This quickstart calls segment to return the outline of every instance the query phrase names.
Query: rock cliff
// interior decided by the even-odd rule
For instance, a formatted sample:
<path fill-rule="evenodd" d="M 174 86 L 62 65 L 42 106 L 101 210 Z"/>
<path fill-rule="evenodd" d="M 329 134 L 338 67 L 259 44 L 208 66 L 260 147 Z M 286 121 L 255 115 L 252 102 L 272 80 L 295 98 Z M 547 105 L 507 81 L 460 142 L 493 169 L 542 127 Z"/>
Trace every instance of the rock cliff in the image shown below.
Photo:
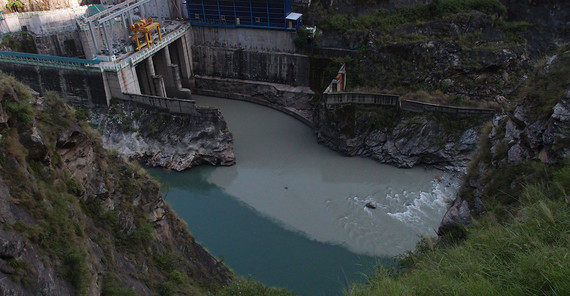
<path fill-rule="evenodd" d="M 504 25 L 499 25 L 494 16 L 477 11 L 471 11 L 462 13 L 452 14 L 424 22 L 405 23 L 388 31 L 374 30 L 360 31 L 342 34 L 342 39 L 337 34 L 327 33 L 323 35 L 323 46 L 337 46 L 360 49 L 360 53 L 355 59 L 347 60 L 348 76 L 352 84 L 387 90 L 405 89 L 407 91 L 423 90 L 450 93 L 474 104 L 496 105 L 495 98 L 512 93 L 526 77 L 524 75 L 529 68 L 528 53 L 522 45 L 522 40 L 514 33 L 507 32 Z M 519 30 L 523 31 L 525 27 L 521 25 Z"/>
<path fill-rule="evenodd" d="M 227 124 L 218 110 L 217 116 L 170 114 L 147 108 L 133 106 L 122 103 L 113 105 L 108 109 L 99 111 L 103 113 L 94 120 L 102 132 L 102 142 L 106 147 L 117 150 L 120 155 L 139 160 L 143 163 L 150 166 L 159 166 L 179 171 L 201 164 L 220 165 L 231 165 L 235 163 L 233 148 L 233 137 L 227 128 Z"/>
<path fill-rule="evenodd" d="M 511 110 L 497 116 L 482 130 L 480 151 L 470 166 L 466 180 L 453 204 L 444 216 L 438 232 L 442 234 L 455 231 L 463 225 L 471 223 L 471 218 L 485 212 L 486 204 L 494 203 L 506 208 L 513 203 L 518 202 L 519 193 L 526 183 L 537 183 L 547 172 L 541 164 L 555 166 L 570 158 L 570 51 L 562 50 L 538 66 L 529 83 L 520 94 L 520 100 Z"/>
<path fill-rule="evenodd" d="M 307 22 L 315 22 L 323 32 L 317 39 L 320 46 L 354 50 L 349 57 L 334 59 L 340 63 L 346 63 L 348 90 L 396 93 L 407 96 L 422 92 L 431 94 L 418 100 L 441 104 L 485 107 L 496 109 L 498 113 L 509 110 L 531 75 L 537 58 L 558 45 L 569 42 L 566 23 L 569 5 L 567 1 L 531 1 L 522 4 L 516 1 L 357 1 L 332 1 L 334 9 L 323 11 L 321 1 L 315 1 L 307 16 Z M 465 167 L 474 155 L 482 120 L 460 120 L 439 115 L 389 114 L 394 112 L 361 107 L 350 107 L 331 111 L 321 107 L 316 113 L 315 122 L 318 139 L 327 146 L 346 154 L 368 156 L 383 162 L 405 167 L 424 164 L 442 167 Z M 356 8 L 357 4 L 368 6 L 368 10 Z M 522 148 L 516 151 L 524 153 Z"/>
<path fill-rule="evenodd" d="M 232 279 L 234 273 L 200 246 L 188 232 L 186 224 L 177 217 L 163 199 L 158 186 L 143 169 L 104 149 L 96 132 L 76 119 L 76 112 L 52 94 L 40 98 L 32 96 L 28 88 L 2 73 L 0 88 L 1 97 L 0 114 L 0 295 L 166 295 L 175 294 L 210 295 L 216 288 Z"/>
<path fill-rule="evenodd" d="M 447 118 L 426 114 L 399 113 L 394 109 L 383 107 L 348 106 L 334 110 L 328 110 L 322 105 L 316 113 L 315 120 L 317 138 L 319 142 L 335 150 L 351 156 L 356 155 L 370 157 L 381 162 L 407 168 L 419 165 L 427 165 L 450 170 L 462 170 L 470 161 L 476 151 L 478 131 L 484 120 L 469 118 Z"/>

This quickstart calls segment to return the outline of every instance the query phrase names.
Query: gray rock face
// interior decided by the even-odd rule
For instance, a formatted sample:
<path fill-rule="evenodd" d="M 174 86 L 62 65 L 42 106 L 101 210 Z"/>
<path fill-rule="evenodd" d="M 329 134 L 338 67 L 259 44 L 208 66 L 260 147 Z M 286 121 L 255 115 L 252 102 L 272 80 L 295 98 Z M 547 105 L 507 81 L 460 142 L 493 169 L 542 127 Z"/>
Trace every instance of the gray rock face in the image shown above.
<path fill-rule="evenodd" d="M 1 234 L 0 237 L 0 258 L 5 260 L 7 259 L 11 259 L 20 257 L 26 244 L 22 240 L 18 238 L 16 234 L 12 233 L 7 233 L 0 229 Z"/>
<path fill-rule="evenodd" d="M 0 295 L 73 295 L 73 290 L 70 284 L 57 276 L 57 272 L 53 265 L 44 263 L 40 254 L 35 246 L 31 245 L 26 245 L 25 240 L 20 234 L 0 230 L 0 277 L 8 279 L 12 276 L 18 277 L 20 272 L 20 267 L 12 267 L 7 261 L 26 262 L 30 265 L 27 267 L 34 271 L 28 278 L 29 287 L 25 287 L 11 280 L 5 280 L 0 283 Z"/>
<path fill-rule="evenodd" d="M 471 212 L 468 203 L 460 198 L 456 198 L 451 206 L 444 215 L 438 229 L 438 234 L 442 235 L 447 232 L 458 227 L 458 225 L 464 226 L 468 226 L 472 224 Z"/>
<path fill-rule="evenodd" d="M 166 254 L 171 257 L 174 268 L 187 275 L 197 287 L 217 286 L 230 281 L 234 275 L 223 263 L 210 255 L 187 231 L 187 227 L 175 214 L 164 200 L 157 184 L 131 164 L 124 163 L 123 158 L 114 154 L 108 155 L 98 139 L 99 135 L 75 122 L 67 122 L 58 117 L 73 118 L 72 114 L 59 114 L 58 110 L 65 113 L 68 108 L 62 108 L 57 101 L 43 109 L 56 122 L 46 125 L 38 120 L 34 126 L 13 129 L 19 134 L 9 134 L 2 140 L 18 144 L 11 147 L 0 145 L 1 162 L 0 167 L 0 295 L 101 295 L 109 275 L 116 277 L 116 285 L 137 295 L 155 295 L 160 293 L 155 282 L 167 281 L 168 273 L 152 264 L 151 254 Z M 145 246 L 129 243 L 129 249 L 124 248 L 124 240 L 145 225 L 151 225 L 145 232 L 150 236 L 144 240 L 152 240 L 152 245 Z M 65 221 L 55 227 L 49 218 L 58 207 L 57 202 L 65 203 L 57 217 L 69 217 L 71 221 Z M 55 231 L 51 227 L 59 229 L 68 226 L 78 240 L 68 242 L 66 234 Z M 82 286 L 78 287 L 74 277 L 75 267 L 81 265 Z M 85 257 L 77 259 L 73 248 L 79 246 Z M 138 275 L 153 275 L 152 283 Z M 111 214 L 118 219 L 114 222 L 108 220 L 106 214 Z M 27 162 L 37 157 L 52 160 Z M 175 121 L 172 126 L 190 128 Z M 199 118 L 212 123 L 211 119 Z M 61 245 L 70 245 L 69 250 Z M 146 118 L 149 125 L 153 122 Z M 218 128 L 226 125 L 219 123 Z"/>
<path fill-rule="evenodd" d="M 102 132 L 102 141 L 105 146 L 117 150 L 119 154 L 132 158 L 137 159 L 150 166 L 158 166 L 180 171 L 202 164 L 219 165 L 231 165 L 235 163 L 235 159 L 233 151 L 233 139 L 220 112 L 212 118 L 197 116 L 167 114 L 145 109 L 137 109 L 124 105 L 116 105 L 99 118 L 99 127 Z"/>
<path fill-rule="evenodd" d="M 349 79 L 357 80 L 363 85 L 380 89 L 415 88 L 431 91 L 438 90 L 475 101 L 481 101 L 495 107 L 500 107 L 500 103 L 491 102 L 489 98 L 507 96 L 520 87 L 520 83 L 529 67 L 528 53 L 524 47 L 505 38 L 506 33 L 496 25 L 493 16 L 473 10 L 469 12 L 435 19 L 427 22 L 406 24 L 389 31 L 376 30 L 372 28 L 347 32 L 340 39 L 337 31 L 324 32 L 321 41 L 323 47 L 360 49 L 358 57 L 360 67 L 349 75 Z M 359 66 L 352 64 L 352 68 Z"/>
<path fill-rule="evenodd" d="M 516 164 L 530 160 L 539 160 L 546 163 L 557 163 L 570 156 L 570 98 L 566 97 L 562 99 L 554 106 L 552 115 L 545 120 L 539 119 L 529 122 L 527 114 L 529 111 L 522 105 L 515 108 L 511 116 L 499 115 L 493 121 L 493 127 L 489 135 L 482 135 L 489 138 L 490 144 L 490 150 L 493 156 L 490 166 L 495 169 L 507 164 Z M 483 193 L 485 185 L 484 178 L 490 168 L 486 163 L 478 162 L 475 173 L 469 177 L 465 186 L 471 189 L 474 199 L 473 203 L 474 211 L 469 209 L 469 203 L 458 196 L 442 220 L 439 230 L 440 235 L 466 224 L 467 217 L 479 213 L 484 210 Z M 463 214 L 461 214 L 461 207 L 465 207 Z"/>
<path fill-rule="evenodd" d="M 565 158 L 570 157 L 570 149 L 568 145 L 570 141 L 570 98 L 566 97 L 560 100 L 553 108 L 552 114 L 547 120 L 539 119 L 527 124 L 515 118 L 526 118 L 526 112 L 530 111 L 525 109 L 520 106 L 516 108 L 512 116 L 496 118 L 493 122 L 493 132 L 488 135 L 492 144 L 491 151 L 496 154 L 502 150 L 507 149 L 506 155 L 497 155 L 498 162 L 505 161 L 509 163 L 518 163 L 526 160 L 539 159 L 548 163 L 553 163 L 558 162 Z M 496 131 L 500 130 L 504 130 L 504 135 Z"/>
<path fill-rule="evenodd" d="M 373 125 L 375 114 L 367 112 L 356 112 L 354 121 L 344 119 L 333 112 L 322 107 L 316 117 L 316 133 L 319 142 L 332 149 L 351 156 L 359 155 L 372 158 L 380 162 L 407 168 L 419 165 L 428 165 L 446 169 L 454 168 L 461 170 L 468 164 L 474 154 L 477 143 L 479 124 L 469 127 L 462 131 L 447 131 L 442 123 L 429 118 L 425 115 L 416 115 L 404 118 L 393 118 L 396 122 L 393 127 L 379 128 Z"/>
<path fill-rule="evenodd" d="M 4 124 L 8 122 L 9 117 L 7 113 L 5 112 L 3 107 L 1 103 L 0 106 L 0 124 Z"/>

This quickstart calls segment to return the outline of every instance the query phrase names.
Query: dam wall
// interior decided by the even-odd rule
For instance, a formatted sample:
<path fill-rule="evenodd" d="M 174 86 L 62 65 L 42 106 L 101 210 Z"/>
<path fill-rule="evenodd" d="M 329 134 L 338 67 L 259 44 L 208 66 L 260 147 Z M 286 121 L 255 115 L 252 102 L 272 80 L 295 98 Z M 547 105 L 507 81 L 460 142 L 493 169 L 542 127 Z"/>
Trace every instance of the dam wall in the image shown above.
<path fill-rule="evenodd" d="M 309 86 L 309 57 L 304 55 L 280 52 L 252 51 L 239 48 L 204 46 L 192 46 L 194 75 L 224 78 L 266 82 L 284 84 L 296 86 Z"/>
<path fill-rule="evenodd" d="M 298 34 L 294 31 L 276 30 L 253 28 L 238 28 L 208 27 L 192 26 L 193 42 L 194 46 L 211 46 L 216 47 L 221 46 L 239 48 L 246 50 L 263 50 L 281 52 L 287 52 L 291 53 L 296 51 L 294 40 Z"/>
<path fill-rule="evenodd" d="M 70 57 L 80 57 L 84 56 L 84 50 L 80 35 L 77 29 L 76 19 L 84 14 L 87 10 L 86 5 L 77 7 L 46 11 L 36 11 L 20 13 L 14 13 L 2 14 L 2 19 L 0 22 L 0 34 L 7 33 L 13 33 L 25 31 L 29 33 L 33 38 L 36 46 L 37 53 L 47 55 Z"/>
<path fill-rule="evenodd" d="M 67 69 L 12 63 L 0 63 L 0 71 L 7 73 L 15 77 L 22 82 L 28 85 L 43 96 L 50 91 L 56 92 L 66 101 L 75 106 L 87 107 L 95 105 L 100 105 L 107 104 L 103 76 L 101 72 Z"/>
<path fill-rule="evenodd" d="M 295 87 L 289 85 L 233 79 L 224 79 L 216 77 L 195 76 L 195 80 L 196 88 L 194 92 L 196 94 L 219 97 L 250 102 L 272 108 L 292 116 L 312 128 L 313 124 L 311 100 L 314 94 L 310 88 L 301 86 Z"/>
<path fill-rule="evenodd" d="M 246 101 L 266 106 L 291 115 L 309 126 L 313 127 L 311 101 L 315 93 L 311 89 L 311 62 L 309 56 L 295 53 L 295 45 L 294 40 L 298 34 L 294 31 L 244 28 L 229 28 L 192 26 L 193 43 L 191 47 L 194 84 L 193 93 L 198 94 Z"/>

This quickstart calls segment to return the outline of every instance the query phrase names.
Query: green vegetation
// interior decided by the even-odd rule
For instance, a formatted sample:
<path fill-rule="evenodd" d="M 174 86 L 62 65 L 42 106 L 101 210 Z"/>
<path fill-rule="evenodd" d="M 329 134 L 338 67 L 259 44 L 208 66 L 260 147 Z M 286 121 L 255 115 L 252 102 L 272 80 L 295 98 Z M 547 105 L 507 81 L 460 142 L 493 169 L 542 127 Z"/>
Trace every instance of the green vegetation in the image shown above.
<path fill-rule="evenodd" d="M 5 6 L 6 8 L 7 9 L 12 12 L 22 12 L 23 10 L 24 4 L 19 0 L 9 0 Z"/>
<path fill-rule="evenodd" d="M 404 24 L 430 21 L 445 16 L 462 12 L 468 12 L 471 10 L 477 10 L 487 14 L 494 15 L 492 14 L 502 15 L 506 13 L 506 8 L 497 0 L 467 0 L 463 1 L 451 0 L 434 0 L 430 4 L 424 5 L 407 6 L 392 10 L 380 9 L 370 14 L 362 15 L 355 17 L 343 14 L 335 14 L 328 18 L 326 18 L 319 24 L 322 29 L 327 30 L 332 30 L 340 32 L 345 32 L 367 30 L 370 28 L 378 29 L 384 32 L 390 32 L 394 29 Z"/>
<path fill-rule="evenodd" d="M 198 246 L 187 232 L 186 225 L 177 218 L 166 205 L 158 204 L 160 196 L 158 185 L 138 163 L 125 161 L 115 152 L 105 153 L 96 133 L 85 122 L 77 122 L 77 118 L 84 118 L 86 112 L 77 111 L 67 105 L 54 93 L 47 93 L 40 106 L 28 88 L 13 78 L 0 73 L 0 94 L 2 110 L 7 113 L 8 122 L 0 125 L 0 181 L 9 188 L 10 198 L 9 202 L 19 209 L 18 213 L 30 218 L 0 224 L 3 230 L 21 233 L 27 246 L 36 252 L 37 260 L 43 260 L 48 267 L 53 267 L 59 277 L 69 282 L 77 295 L 88 295 L 95 276 L 102 282 L 102 295 L 136 295 L 135 290 L 121 288 L 130 277 L 143 282 L 154 293 L 162 295 L 205 295 L 217 290 L 220 284 L 232 277 L 231 273 L 222 263 L 213 271 L 206 268 L 196 256 Z M 9 261 L 14 271 L 9 277 L 14 281 L 23 285 L 35 284 L 34 270 L 29 269 L 27 259 Z M 150 218 L 150 211 L 157 210 L 158 205 L 163 207 L 162 223 L 168 223 L 174 237 L 165 242 L 157 238 L 156 224 Z M 125 275 L 125 271 L 117 267 L 116 260 L 125 260 L 141 269 L 140 273 Z M 30 143 L 30 131 L 34 127 L 43 143 Z M 80 164 L 75 168 L 73 161 L 88 161 L 89 170 Z M 172 246 L 173 241 L 185 245 L 183 252 Z M 62 135 L 70 137 L 65 143 L 61 142 Z M 166 262 L 156 258 L 170 258 Z"/>
<path fill-rule="evenodd" d="M 530 116 L 530 120 L 540 119 L 544 119 L 548 117 L 552 114 L 552 109 L 563 95 L 570 83 L 570 54 L 567 53 L 568 47 L 562 47 L 557 52 L 556 57 L 546 57 L 538 62 L 526 86 L 521 92 L 519 96 L 522 102 L 530 107 L 529 110 L 535 111 Z"/>
<path fill-rule="evenodd" d="M 106 274 L 103 280 L 103 285 L 102 289 L 101 296 L 135 296 L 137 295 L 135 291 L 131 289 L 126 288 L 121 285 L 115 273 L 110 272 Z"/>
<path fill-rule="evenodd" d="M 14 119 L 2 130 L 3 140 L 0 144 L 0 153 L 4 161 L 0 169 L 4 182 L 12 188 L 11 193 L 16 203 L 33 215 L 38 223 L 30 224 L 20 221 L 13 224 L 7 223 L 2 226 L 7 230 L 15 230 L 21 232 L 31 241 L 39 245 L 52 260 L 59 263 L 56 267 L 62 277 L 70 281 L 78 295 L 83 295 L 87 293 L 87 285 L 91 277 L 87 264 L 85 221 L 80 218 L 81 209 L 79 200 L 75 196 L 80 195 L 81 190 L 75 179 L 69 177 L 65 171 L 52 168 L 45 169 L 44 165 L 28 157 L 28 151 L 20 142 L 18 134 L 27 131 L 37 117 L 41 117 L 32 105 L 32 97 L 28 89 L 13 78 L 2 75 L 1 83 L 2 104 Z M 35 185 L 29 182 L 30 178 L 35 181 Z"/>
<path fill-rule="evenodd" d="M 16 116 L 17 120 L 21 121 L 25 124 L 30 124 L 37 111 L 31 107 L 31 102 L 32 97 L 26 86 L 20 83 L 13 77 L 4 75 L 3 73 L 0 73 L 0 102 L 7 112 Z"/>
<path fill-rule="evenodd" d="M 297 295 L 284 289 L 268 287 L 249 278 L 247 279 L 242 279 L 236 280 L 230 284 L 222 288 L 216 295 L 219 296 L 233 296 L 237 295 L 246 296 L 292 296 Z"/>
<path fill-rule="evenodd" d="M 367 284 L 355 286 L 350 291 L 349 295 L 491 295 L 570 295 L 570 282 L 567 277 L 570 272 L 568 261 L 570 218 L 570 211 L 566 196 L 570 190 L 570 161 L 563 167 L 552 171 L 545 180 L 529 179 L 516 198 L 518 204 L 509 208 L 511 218 L 502 222 L 494 215 L 492 211 L 477 221 L 476 226 L 466 230 L 466 240 L 456 247 L 440 244 L 433 244 L 427 238 L 421 241 L 415 251 L 403 256 L 398 271 L 390 270 L 379 267 L 377 274 L 370 278 Z"/>
<path fill-rule="evenodd" d="M 30 53 L 37 53 L 37 51 L 34 40 L 31 34 L 25 31 L 21 32 L 15 33 L 9 33 L 3 36 L 1 40 L 1 45 L 9 48 L 9 50 L 17 52 Z"/>
<path fill-rule="evenodd" d="M 489 65 L 489 61 L 502 59 L 501 51 L 507 49 L 518 55 L 526 41 L 521 34 L 532 28 L 530 23 L 522 21 L 512 22 L 508 20 L 506 8 L 499 0 L 439 0 L 423 5 L 402 6 L 389 9 L 374 8 L 342 11 L 324 8 L 320 3 L 312 7 L 308 16 L 309 20 L 314 19 L 315 25 L 324 31 L 328 41 L 335 37 L 341 40 L 340 46 L 348 46 L 359 51 L 351 57 L 333 58 L 346 64 L 349 88 L 365 87 L 378 88 L 385 93 L 404 93 L 424 90 L 432 92 L 437 90 L 451 94 L 452 99 L 459 94 L 462 99 L 454 100 L 455 105 L 467 106 L 495 104 L 489 98 L 497 95 L 486 96 L 481 95 L 490 89 L 494 91 L 501 88 L 514 88 L 525 73 L 513 73 L 512 69 L 504 69 L 504 76 Z M 517 62 L 515 67 L 523 67 L 523 62 Z M 362 1 L 373 5 L 379 1 Z M 499 63 L 500 72 L 503 72 L 503 64 Z M 441 81 L 448 78 L 448 84 Z"/>

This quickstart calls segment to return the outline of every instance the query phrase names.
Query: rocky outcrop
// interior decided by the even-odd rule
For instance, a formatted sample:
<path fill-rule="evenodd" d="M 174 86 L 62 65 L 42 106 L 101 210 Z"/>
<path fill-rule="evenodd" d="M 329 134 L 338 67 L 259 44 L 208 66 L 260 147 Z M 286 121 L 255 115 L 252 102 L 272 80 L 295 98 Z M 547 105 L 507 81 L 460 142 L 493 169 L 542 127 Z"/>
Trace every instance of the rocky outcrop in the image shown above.
<path fill-rule="evenodd" d="M 465 97 L 475 101 L 492 101 L 496 97 L 510 94 L 519 84 L 529 66 L 524 47 L 508 42 L 501 41 L 503 33 L 493 28 L 491 17 L 482 13 L 472 12 L 472 13 L 430 23 L 424 26 L 404 26 L 398 29 L 394 36 L 407 35 L 418 36 L 419 41 L 400 40 L 395 42 L 379 43 L 384 37 L 375 35 L 368 37 L 372 39 L 369 48 L 361 59 L 367 66 L 358 77 L 363 83 L 381 89 L 395 88 L 399 86 L 415 88 L 421 85 L 421 89 L 437 90 Z M 479 41 L 466 41 L 474 38 Z"/>
<path fill-rule="evenodd" d="M 226 266 L 200 246 L 188 232 L 186 224 L 177 217 L 163 199 L 158 186 L 144 170 L 115 153 L 109 154 L 103 147 L 96 132 L 77 120 L 72 109 L 53 97 L 37 100 L 25 92 L 25 87 L 12 80 L 0 83 L 2 93 L 17 92 L 20 98 L 18 103 L 7 95 L 1 98 L 0 106 L 10 105 L 7 112 L 11 119 L 0 127 L 0 243 L 0 295 L 101 295 L 112 293 L 135 295 L 181 294 L 189 293 L 199 295 L 215 293 L 215 288 L 232 280 L 233 274 Z"/>
<path fill-rule="evenodd" d="M 468 203 L 460 198 L 455 199 L 443 218 L 438 229 L 438 234 L 443 235 L 449 233 L 453 233 L 457 227 L 464 226 L 468 226 L 472 225 L 472 219 Z"/>
<path fill-rule="evenodd" d="M 527 182 L 536 182 L 544 170 L 535 171 L 531 163 L 558 164 L 570 157 L 570 90 L 567 78 L 569 68 L 570 52 L 568 51 L 549 59 L 544 67 L 540 69 L 527 88 L 526 96 L 511 111 L 496 116 L 483 134 L 481 152 L 473 164 L 459 195 L 444 216 L 438 232 L 441 235 L 460 227 L 485 210 L 484 205 L 489 194 L 489 188 L 498 187 L 506 197 L 494 197 L 506 205 L 518 201 L 517 195 Z"/>
<path fill-rule="evenodd" d="M 403 116 L 393 109 L 380 107 L 370 108 L 363 108 L 356 106 L 351 106 L 329 111 L 322 106 L 316 114 L 316 133 L 319 142 L 332 149 L 351 156 L 361 156 L 370 157 L 380 162 L 408 168 L 419 165 L 427 165 L 445 169 L 463 170 L 472 158 L 476 150 L 478 131 L 482 121 L 475 119 L 451 119 L 429 115 L 409 115 Z"/>
<path fill-rule="evenodd" d="M 117 150 L 120 155 L 139 160 L 146 165 L 163 167 L 180 171 L 202 164 L 219 165 L 233 165 L 235 161 L 233 150 L 233 138 L 220 112 L 214 117 L 198 115 L 188 115 L 164 113 L 152 109 L 132 106 L 125 104 L 117 104 L 102 112 L 95 121 L 102 133 L 102 141 L 106 147 Z"/>

